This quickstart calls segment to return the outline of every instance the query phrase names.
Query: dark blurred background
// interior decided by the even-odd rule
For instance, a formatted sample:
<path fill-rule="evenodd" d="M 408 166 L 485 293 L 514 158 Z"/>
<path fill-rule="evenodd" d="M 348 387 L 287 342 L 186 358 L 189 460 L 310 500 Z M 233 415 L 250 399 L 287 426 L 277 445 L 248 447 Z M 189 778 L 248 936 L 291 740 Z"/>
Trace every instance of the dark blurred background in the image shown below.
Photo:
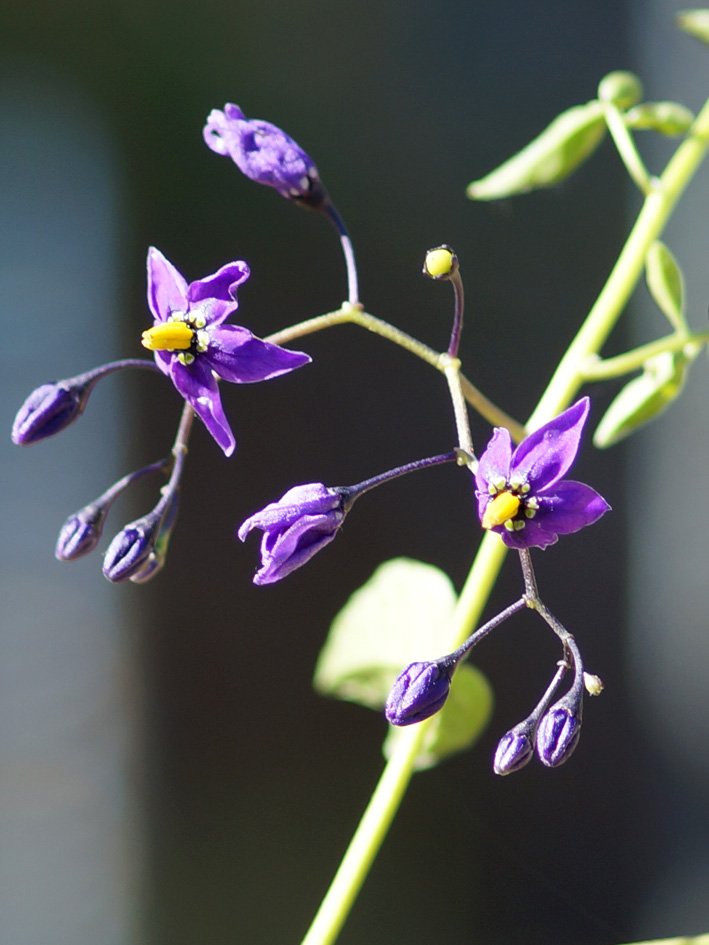
<path fill-rule="evenodd" d="M 593 98 L 599 78 L 618 67 L 641 71 L 650 98 L 676 98 L 700 107 L 709 58 L 690 38 L 675 35 L 670 4 L 537 0 L 533 3 L 301 2 L 6 0 L 0 11 L 0 207 L 5 337 L 3 360 L 5 428 L 31 387 L 117 357 L 140 356 L 139 332 L 149 324 L 143 266 L 148 245 L 157 245 L 191 281 L 243 257 L 253 272 L 240 294 L 239 321 L 261 336 L 338 306 L 346 291 L 338 241 L 324 222 L 249 181 L 203 145 L 201 130 L 208 111 L 229 101 L 286 129 L 312 156 L 351 233 L 359 261 L 361 296 L 368 310 L 441 349 L 448 342 L 452 293 L 419 275 L 425 250 L 446 241 L 459 253 L 468 301 L 461 356 L 474 382 L 520 420 L 526 418 L 607 275 L 638 205 L 610 144 L 559 189 L 490 205 L 467 202 L 464 187 L 522 146 L 562 109 Z M 443 381 L 409 355 L 349 325 L 304 339 L 314 364 L 268 385 L 221 386 L 239 446 L 228 463 L 200 424 L 194 434 L 168 566 L 148 586 L 107 586 L 96 554 L 70 567 L 52 560 L 53 541 L 63 519 L 123 474 L 168 452 L 182 404 L 171 385 L 147 373 L 104 382 L 79 425 L 30 451 L 3 447 L 5 549 L 0 764 L 4 786 L 0 940 L 7 945 L 199 945 L 298 943 L 317 908 L 381 770 L 382 718 L 362 708 L 321 699 L 310 690 L 313 667 L 333 615 L 384 559 L 404 555 L 435 563 L 461 586 L 479 541 L 470 483 L 449 468 L 428 471 L 371 493 L 329 550 L 280 585 L 253 588 L 258 541 L 236 542 L 236 525 L 297 482 L 353 483 L 395 465 L 452 448 L 454 429 Z M 649 516 L 655 487 L 638 485 L 654 441 L 641 434 L 639 452 L 583 450 L 574 475 L 593 484 L 616 509 L 595 527 L 536 557 L 543 596 L 580 642 L 590 669 L 603 677 L 607 692 L 587 705 L 584 736 L 571 763 L 553 772 L 535 764 L 509 779 L 493 775 L 490 760 L 499 736 L 528 713 L 549 678 L 557 650 L 531 615 L 518 617 L 481 647 L 477 660 L 496 688 L 495 716 L 477 747 L 416 778 L 340 940 L 343 945 L 432 943 L 604 943 L 709 929 L 705 896 L 679 903 L 670 896 L 672 856 L 686 867 L 688 843 L 703 864 L 705 768 L 683 780 L 683 760 L 660 753 L 642 699 L 663 689 L 660 667 L 635 680 L 632 627 L 648 623 L 623 589 L 633 552 L 623 525 Z M 147 483 L 116 508 L 107 537 L 155 502 Z M 487 612 L 506 605 L 519 593 L 520 575 L 509 559 Z M 692 701 L 682 724 L 694 749 L 706 743 L 701 703 Z M 698 253 L 695 324 L 701 324 L 707 293 L 701 243 L 676 231 Z M 696 645 L 688 645 L 675 690 L 700 661 Z M 594 389 L 594 425 L 618 387 Z M 631 582 L 643 601 L 654 571 Z M 488 425 L 474 418 L 476 442 L 486 441 Z M 688 207 L 697 221 L 706 183 Z M 629 343 L 619 331 L 607 351 Z M 665 330 L 659 320 L 638 338 Z"/>

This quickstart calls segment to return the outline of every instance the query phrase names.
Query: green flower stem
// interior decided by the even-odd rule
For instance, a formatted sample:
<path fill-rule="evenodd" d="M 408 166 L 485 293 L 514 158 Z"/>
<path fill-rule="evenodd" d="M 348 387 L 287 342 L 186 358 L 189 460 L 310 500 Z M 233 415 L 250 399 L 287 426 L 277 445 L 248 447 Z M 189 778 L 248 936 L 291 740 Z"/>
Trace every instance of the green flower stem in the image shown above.
<path fill-rule="evenodd" d="M 264 340 L 276 344 L 286 344 L 306 335 L 340 324 L 353 323 L 365 328 L 399 345 L 443 373 L 450 361 L 450 355 L 438 352 L 387 322 L 367 313 L 359 306 L 344 303 L 340 309 L 309 319 L 267 336 Z M 464 375 L 459 374 L 460 386 L 464 397 L 473 408 L 492 425 L 508 427 L 513 438 L 517 443 L 526 435 L 523 426 L 486 398 Z"/>
<path fill-rule="evenodd" d="M 448 383 L 451 400 L 453 404 L 459 447 L 472 457 L 474 453 L 474 449 L 467 408 L 460 381 L 460 362 L 458 358 L 449 356 L 449 360 L 444 369 L 445 376 Z"/>
<path fill-rule="evenodd" d="M 588 361 L 579 369 L 584 381 L 603 380 L 622 376 L 643 367 L 648 359 L 665 352 L 677 352 L 689 347 L 696 353 L 703 346 L 709 344 L 709 331 L 701 333 L 674 333 L 641 346 L 613 358 L 601 359 L 594 355 L 589 356 Z"/>
<path fill-rule="evenodd" d="M 656 183 L 655 179 L 651 178 L 637 150 L 633 137 L 627 126 L 619 109 L 613 103 L 608 102 L 604 104 L 604 115 L 606 123 L 620 156 L 631 178 L 646 197 L 654 190 Z"/>
<path fill-rule="evenodd" d="M 382 775 L 330 887 L 308 932 L 301 945 L 333 945 L 340 931 L 393 820 L 414 771 L 414 764 L 430 719 L 403 731 L 397 745 Z M 451 635 L 444 647 L 452 651 L 467 639 L 471 627 L 478 621 L 498 574 L 507 549 L 498 536 L 488 533 L 484 538 L 457 603 L 451 625 Z"/>
<path fill-rule="evenodd" d="M 698 116 L 687 139 L 680 145 L 667 166 L 654 191 L 647 196 L 637 220 L 607 282 L 577 335 L 567 350 L 527 425 L 533 430 L 555 416 L 568 406 L 584 380 L 583 369 L 591 356 L 598 353 L 627 303 L 642 271 L 648 247 L 660 234 L 681 195 L 704 157 L 709 146 L 709 105 L 708 101 Z M 418 746 L 429 722 L 425 721 L 415 726 L 411 734 L 402 739 L 392 755 L 313 924 L 303 941 L 303 945 L 331 945 L 336 939 L 398 808 L 412 774 Z M 504 560 L 506 548 L 498 536 L 489 533 L 484 537 L 458 601 L 447 646 L 452 651 L 465 640 L 478 620 Z"/>
<path fill-rule="evenodd" d="M 704 157 L 709 146 L 709 102 L 707 102 L 697 117 L 688 136 L 676 150 L 652 193 L 647 196 L 635 224 L 605 285 L 580 330 L 565 353 L 529 421 L 528 428 L 534 429 L 550 419 L 570 403 L 585 379 L 583 370 L 588 364 L 589 357 L 599 352 L 627 303 L 642 273 L 648 249 L 654 240 L 659 237 L 678 201 Z"/>

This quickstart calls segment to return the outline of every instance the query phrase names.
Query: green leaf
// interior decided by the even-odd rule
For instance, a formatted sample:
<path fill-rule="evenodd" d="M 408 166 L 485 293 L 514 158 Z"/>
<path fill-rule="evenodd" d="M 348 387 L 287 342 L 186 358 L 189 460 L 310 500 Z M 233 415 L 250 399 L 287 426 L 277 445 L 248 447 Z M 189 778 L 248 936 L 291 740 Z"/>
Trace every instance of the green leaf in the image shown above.
<path fill-rule="evenodd" d="M 688 347 L 684 352 L 664 352 L 649 359 L 645 364 L 643 373 L 629 382 L 612 402 L 594 434 L 593 443 L 597 448 L 606 448 L 618 442 L 661 414 L 681 393 L 689 367 L 699 349 L 692 349 Z"/>
<path fill-rule="evenodd" d="M 475 667 L 465 663 L 459 667 L 454 676 L 449 697 L 443 708 L 428 724 L 421 750 L 414 763 L 416 770 L 431 768 L 447 757 L 470 747 L 481 735 L 491 716 L 493 705 L 492 689 L 486 677 Z M 385 757 L 390 758 L 402 733 L 402 729 L 391 726 L 383 747 Z"/>
<path fill-rule="evenodd" d="M 441 656 L 442 641 L 456 605 L 457 595 L 450 579 L 438 568 L 412 559 L 400 558 L 382 564 L 366 584 L 354 593 L 334 620 L 316 667 L 313 685 L 318 692 L 378 709 L 382 707 L 395 678 L 404 667 L 412 661 L 434 659 Z"/>
<path fill-rule="evenodd" d="M 647 284 L 654 300 L 676 330 L 686 330 L 686 322 L 684 314 L 684 282 L 682 272 L 674 256 L 664 243 L 658 240 L 652 243 L 647 252 L 645 263 Z"/>
<path fill-rule="evenodd" d="M 679 103 L 671 102 L 647 102 L 630 109 L 624 116 L 627 127 L 638 130 L 653 130 L 668 136 L 675 136 L 687 133 L 693 124 L 695 117 L 692 111 Z"/>
<path fill-rule="evenodd" d="M 705 9 L 695 9 L 697 10 L 683 11 L 677 14 L 677 24 L 679 28 L 698 39 L 709 44 L 709 10 Z"/>
<path fill-rule="evenodd" d="M 468 198 L 480 200 L 492 200 L 555 185 L 571 174 L 598 146 L 606 131 L 603 103 L 594 100 L 583 105 L 573 107 L 559 115 L 541 134 L 515 155 L 484 177 L 471 183 L 467 189 Z"/>

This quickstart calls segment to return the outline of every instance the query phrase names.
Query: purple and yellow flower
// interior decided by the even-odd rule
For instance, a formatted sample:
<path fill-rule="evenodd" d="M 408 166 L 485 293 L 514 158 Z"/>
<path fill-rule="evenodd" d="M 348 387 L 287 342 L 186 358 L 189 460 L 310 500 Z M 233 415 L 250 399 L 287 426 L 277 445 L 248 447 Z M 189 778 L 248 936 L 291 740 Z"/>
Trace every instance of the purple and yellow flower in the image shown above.
<path fill-rule="evenodd" d="M 238 536 L 243 542 L 254 527 L 264 531 L 261 546 L 261 567 L 253 579 L 256 585 L 270 584 L 280 580 L 304 564 L 335 537 L 352 501 L 350 489 L 327 487 L 319 483 L 295 486 L 284 494 L 280 500 L 267 506 L 244 521 L 238 531 Z"/>
<path fill-rule="evenodd" d="M 266 121 L 247 119 L 237 105 L 227 103 L 222 111 L 214 108 L 209 115 L 203 131 L 204 140 L 210 149 L 219 154 L 230 156 L 245 176 L 257 182 L 274 188 L 285 197 L 312 207 L 320 206 L 326 198 L 316 166 L 307 154 L 290 136 L 274 125 Z"/>
<path fill-rule="evenodd" d="M 499 534 L 507 546 L 518 549 L 537 547 L 543 548 L 556 542 L 559 535 L 572 533 L 598 520 L 610 507 L 596 491 L 583 483 L 562 479 L 576 458 L 582 432 L 589 410 L 589 398 L 583 398 L 570 408 L 532 433 L 513 451 L 509 431 L 503 428 L 496 428 L 492 438 L 480 459 L 476 474 L 478 512 L 483 527 Z"/>
<path fill-rule="evenodd" d="M 270 379 L 298 368 L 311 360 L 307 354 L 285 349 L 257 338 L 245 327 L 222 324 L 238 307 L 236 289 L 249 277 L 249 268 L 244 261 L 231 262 L 213 274 L 189 284 L 170 262 L 153 246 L 148 253 L 148 302 L 155 321 L 153 327 L 143 333 L 143 345 L 153 351 L 158 368 L 170 377 L 178 391 L 192 407 L 227 456 L 234 452 L 235 440 L 222 408 L 217 377 L 233 383 L 250 383 Z"/>

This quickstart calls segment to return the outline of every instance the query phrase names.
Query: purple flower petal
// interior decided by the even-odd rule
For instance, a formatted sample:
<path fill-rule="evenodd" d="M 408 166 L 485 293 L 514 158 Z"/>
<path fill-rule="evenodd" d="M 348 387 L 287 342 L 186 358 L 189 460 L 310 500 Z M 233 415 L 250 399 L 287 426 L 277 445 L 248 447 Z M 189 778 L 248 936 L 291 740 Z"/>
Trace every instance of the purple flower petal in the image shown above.
<path fill-rule="evenodd" d="M 246 261 L 234 261 L 222 267 L 215 273 L 200 280 L 196 280 L 189 285 L 187 291 L 187 296 L 190 302 L 194 303 L 206 299 L 218 299 L 232 303 L 236 301 L 236 289 L 249 278 L 250 271 Z"/>
<path fill-rule="evenodd" d="M 567 410 L 532 433 L 519 445 L 513 454 L 511 468 L 512 476 L 521 478 L 530 484 L 535 492 L 551 486 L 558 481 L 571 466 L 578 451 L 580 439 L 590 406 L 588 397 L 584 397 Z"/>
<path fill-rule="evenodd" d="M 223 410 L 217 382 L 208 364 L 203 360 L 196 359 L 191 365 L 185 366 L 174 357 L 170 367 L 171 377 L 178 391 L 190 404 L 196 413 L 202 420 L 227 457 L 233 453 L 235 446 L 235 439 Z"/>
<path fill-rule="evenodd" d="M 262 566 L 253 578 L 254 584 L 261 585 L 272 583 L 280 580 L 304 564 L 334 538 L 337 532 L 333 528 L 332 521 L 320 516 L 305 516 L 281 535 L 265 532 L 262 540 L 261 549 Z"/>
<path fill-rule="evenodd" d="M 511 548 L 518 549 L 524 549 L 534 547 L 544 548 L 557 542 L 557 534 L 546 530 L 535 519 L 526 521 L 524 529 L 510 531 L 502 526 L 496 527 L 491 530 L 499 534 L 506 545 Z"/>
<path fill-rule="evenodd" d="M 319 483 L 295 486 L 286 492 L 279 501 L 270 504 L 243 522 L 238 531 L 239 540 L 244 541 L 252 529 L 257 528 L 266 530 L 272 527 L 289 527 L 303 515 L 312 515 L 328 513 L 342 506 L 342 497 L 340 493 Z"/>
<path fill-rule="evenodd" d="M 509 480 L 512 455 L 512 443 L 509 431 L 505 428 L 495 428 L 491 439 L 487 447 L 481 456 L 475 476 L 478 489 L 481 493 L 488 494 L 488 485 L 501 477 L 505 480 Z"/>
<path fill-rule="evenodd" d="M 156 321 L 165 322 L 173 311 L 184 311 L 188 308 L 187 293 L 187 283 L 181 274 L 164 256 L 156 247 L 149 247 L 147 262 L 148 286 L 148 302 L 152 313 Z"/>
<path fill-rule="evenodd" d="M 610 510 L 608 503 L 593 489 L 585 484 L 575 481 L 567 480 L 556 485 L 552 491 L 548 490 L 537 496 L 539 508 L 532 522 L 549 531 L 559 534 L 569 534 L 597 521 L 604 513 Z"/>
<path fill-rule="evenodd" d="M 248 330 L 239 326 L 225 325 L 210 331 L 210 343 L 206 357 L 212 368 L 219 376 L 232 383 L 250 383 L 270 379 L 293 370 L 310 362 L 310 356 L 301 352 L 291 351 L 257 338 Z"/>

